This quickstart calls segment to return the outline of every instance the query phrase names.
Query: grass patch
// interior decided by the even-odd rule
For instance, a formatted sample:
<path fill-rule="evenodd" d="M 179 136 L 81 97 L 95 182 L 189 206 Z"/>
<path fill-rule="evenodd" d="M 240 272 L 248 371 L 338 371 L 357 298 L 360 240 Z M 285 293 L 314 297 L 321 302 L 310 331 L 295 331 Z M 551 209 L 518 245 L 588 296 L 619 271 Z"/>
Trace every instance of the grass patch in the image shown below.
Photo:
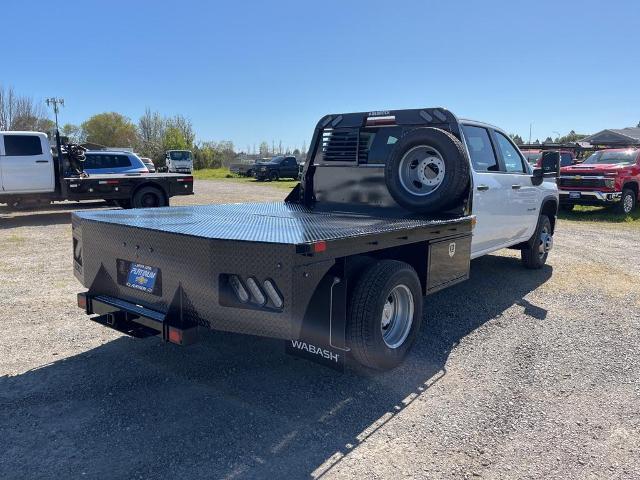
<path fill-rule="evenodd" d="M 278 188 L 287 189 L 293 189 L 298 182 L 297 180 L 288 180 L 268 181 L 258 182 L 255 178 L 249 177 L 242 177 L 231 173 L 228 168 L 216 168 L 214 169 L 205 169 L 195 170 L 193 173 L 194 178 L 200 180 L 218 180 L 229 181 L 259 185 L 266 185 Z"/>
<path fill-rule="evenodd" d="M 609 207 L 586 206 L 576 205 L 572 212 L 560 211 L 558 217 L 564 220 L 583 222 L 617 223 L 640 228 L 640 208 L 636 208 L 632 213 L 627 215 L 616 212 L 613 208 Z"/>

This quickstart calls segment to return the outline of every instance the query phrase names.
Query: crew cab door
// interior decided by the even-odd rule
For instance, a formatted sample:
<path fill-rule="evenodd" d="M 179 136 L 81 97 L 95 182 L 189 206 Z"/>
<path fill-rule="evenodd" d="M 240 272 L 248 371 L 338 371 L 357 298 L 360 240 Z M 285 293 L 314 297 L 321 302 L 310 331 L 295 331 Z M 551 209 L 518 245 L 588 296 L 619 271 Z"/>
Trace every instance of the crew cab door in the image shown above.
<path fill-rule="evenodd" d="M 486 127 L 471 125 L 463 125 L 462 128 L 472 164 L 473 188 L 473 211 L 477 221 L 473 232 L 472 243 L 472 257 L 479 256 L 487 252 L 498 249 L 507 242 L 509 235 L 509 227 L 508 223 L 511 216 L 510 207 L 507 203 L 509 192 L 506 188 L 490 132 Z"/>
<path fill-rule="evenodd" d="M 513 142 L 500 131 L 492 130 L 493 137 L 496 147 L 501 172 L 501 179 L 508 198 L 508 214 L 510 218 L 507 223 L 507 241 L 512 244 L 529 239 L 537 226 L 541 197 L 539 189 L 533 185 L 527 162 Z"/>
<path fill-rule="evenodd" d="M 2 179 L 2 193 L 31 193 L 50 192 L 54 190 L 55 181 L 53 160 L 46 135 L 39 133 L 22 132 L 18 133 L 6 132 L 1 135 L 2 141 L 0 147 L 0 167 Z"/>

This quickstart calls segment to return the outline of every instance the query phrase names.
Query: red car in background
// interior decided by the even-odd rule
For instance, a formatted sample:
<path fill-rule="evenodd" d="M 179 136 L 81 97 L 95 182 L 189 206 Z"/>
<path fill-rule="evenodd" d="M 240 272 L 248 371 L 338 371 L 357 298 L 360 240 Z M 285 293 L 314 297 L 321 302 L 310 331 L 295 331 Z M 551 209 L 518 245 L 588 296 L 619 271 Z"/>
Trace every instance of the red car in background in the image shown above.
<path fill-rule="evenodd" d="M 560 209 L 571 210 L 576 205 L 615 205 L 621 213 L 630 214 L 635 208 L 640 196 L 640 148 L 617 148 L 597 151 L 590 155 L 583 163 L 575 165 L 562 167 L 558 183 L 560 198 Z"/>

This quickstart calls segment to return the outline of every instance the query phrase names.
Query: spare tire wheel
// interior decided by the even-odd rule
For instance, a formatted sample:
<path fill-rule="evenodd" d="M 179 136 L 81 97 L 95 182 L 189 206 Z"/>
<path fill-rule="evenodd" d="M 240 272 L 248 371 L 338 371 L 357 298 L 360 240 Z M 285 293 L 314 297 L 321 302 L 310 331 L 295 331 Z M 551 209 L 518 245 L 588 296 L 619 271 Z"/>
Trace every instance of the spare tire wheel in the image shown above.
<path fill-rule="evenodd" d="M 410 132 L 397 142 L 385 167 L 385 181 L 390 194 L 400 206 L 417 213 L 434 213 L 456 207 L 460 204 L 469 184 L 470 178 L 469 164 L 462 143 L 449 132 L 435 128 L 418 128 Z"/>

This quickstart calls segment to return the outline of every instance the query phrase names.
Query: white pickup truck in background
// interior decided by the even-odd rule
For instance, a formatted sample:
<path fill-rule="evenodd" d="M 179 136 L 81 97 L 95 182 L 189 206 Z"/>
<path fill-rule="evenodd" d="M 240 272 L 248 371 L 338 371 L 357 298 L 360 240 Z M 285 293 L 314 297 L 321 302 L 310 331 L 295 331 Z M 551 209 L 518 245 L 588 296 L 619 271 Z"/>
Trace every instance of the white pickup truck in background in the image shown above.
<path fill-rule="evenodd" d="M 0 204 L 6 204 L 13 207 L 21 207 L 47 204 L 53 201 L 76 200 L 96 200 L 101 199 L 117 202 L 122 208 L 139 207 L 155 207 L 169 205 L 169 198 L 175 195 L 187 195 L 193 193 L 193 177 L 189 175 L 136 173 L 90 175 L 73 172 L 63 153 L 61 162 L 58 156 L 54 156 L 47 135 L 39 132 L 19 131 L 2 131 L 0 135 Z"/>

